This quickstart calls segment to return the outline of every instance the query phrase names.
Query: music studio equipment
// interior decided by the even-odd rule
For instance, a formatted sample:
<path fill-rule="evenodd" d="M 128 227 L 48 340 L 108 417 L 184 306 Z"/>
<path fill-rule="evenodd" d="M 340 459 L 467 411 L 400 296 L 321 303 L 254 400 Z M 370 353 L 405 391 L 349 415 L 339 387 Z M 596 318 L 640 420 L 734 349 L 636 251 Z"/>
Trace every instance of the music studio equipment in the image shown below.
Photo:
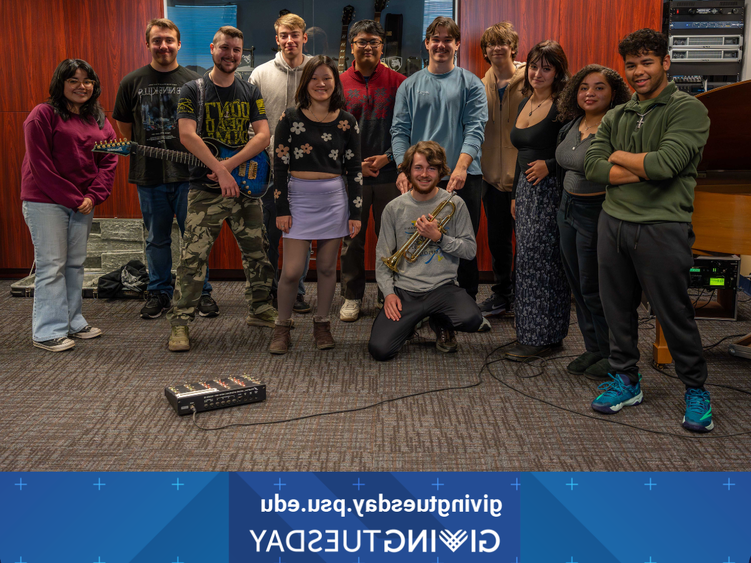
<path fill-rule="evenodd" d="M 244 374 L 240 376 L 233 376 L 220 379 L 205 380 L 193 383 L 183 383 L 165 387 L 165 395 L 177 414 L 182 416 L 191 414 L 195 412 L 201 412 L 264 401 L 266 397 L 266 385 L 257 379 Z"/>
<path fill-rule="evenodd" d="M 423 251 L 431 241 L 429 238 L 422 236 L 416 231 L 391 257 L 382 257 L 381 259 L 387 267 L 396 273 L 399 273 L 398 264 L 403 257 L 410 263 L 414 263 Z M 443 201 L 430 213 L 431 217 L 430 221 L 438 220 L 438 228 L 441 233 L 445 233 L 444 227 L 452 217 L 456 210 L 456 206 L 451 200 L 457 192 L 451 192 L 450 197 Z M 448 204 L 452 210 L 439 220 L 438 216 Z"/>
<path fill-rule="evenodd" d="M 342 26 L 340 40 L 340 45 L 338 63 L 337 68 L 340 75 L 347 70 L 348 66 L 346 44 L 347 46 L 348 27 L 354 17 L 355 11 L 354 6 L 348 5 L 343 9 L 342 18 Z"/>
<path fill-rule="evenodd" d="M 751 128 L 746 124 L 751 123 L 751 80 L 720 87 L 696 96 L 707 108 L 711 124 L 708 140 L 703 151 L 694 193 L 694 209 L 691 222 L 696 239 L 692 247 L 696 253 L 718 255 L 751 255 L 751 165 L 748 158 L 751 153 Z M 658 332 L 657 339 L 653 348 L 654 360 L 656 364 L 666 364 L 672 361 L 666 344 Z M 751 333 L 735 344 L 739 351 L 744 345 L 751 358 Z M 706 309 L 697 311 L 703 314 L 711 312 L 709 304 Z M 711 2 L 700 2 L 703 6 Z M 731 313 L 724 318 L 734 317 Z"/>
<path fill-rule="evenodd" d="M 675 81 L 680 90 L 695 95 L 739 81 L 742 67 L 745 8 L 745 0 L 688 0 L 665 2 L 663 6 L 663 32 L 668 36 L 671 67 L 668 72 L 669 78 Z"/>

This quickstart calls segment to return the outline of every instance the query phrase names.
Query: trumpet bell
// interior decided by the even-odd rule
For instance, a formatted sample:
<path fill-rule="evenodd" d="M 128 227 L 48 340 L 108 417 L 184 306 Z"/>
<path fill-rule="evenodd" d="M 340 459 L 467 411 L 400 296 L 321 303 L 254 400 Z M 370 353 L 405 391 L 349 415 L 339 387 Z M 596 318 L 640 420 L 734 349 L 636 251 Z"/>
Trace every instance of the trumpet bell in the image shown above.
<path fill-rule="evenodd" d="M 382 257 L 381 259 L 386 266 L 391 270 L 396 273 L 400 273 L 399 269 L 398 269 L 397 265 L 401 257 L 401 254 L 397 253 L 389 257 Z"/>

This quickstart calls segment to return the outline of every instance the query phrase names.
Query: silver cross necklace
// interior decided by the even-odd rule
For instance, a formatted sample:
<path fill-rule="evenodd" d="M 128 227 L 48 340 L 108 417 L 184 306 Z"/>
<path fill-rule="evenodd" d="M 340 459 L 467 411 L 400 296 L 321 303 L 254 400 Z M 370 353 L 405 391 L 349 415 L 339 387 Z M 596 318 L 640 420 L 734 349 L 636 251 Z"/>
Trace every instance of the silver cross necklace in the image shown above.
<path fill-rule="evenodd" d="M 637 123 L 636 129 L 639 130 L 643 124 L 646 116 L 654 109 L 658 106 L 654 104 L 643 113 L 640 113 L 636 112 L 639 117 L 639 121 Z"/>

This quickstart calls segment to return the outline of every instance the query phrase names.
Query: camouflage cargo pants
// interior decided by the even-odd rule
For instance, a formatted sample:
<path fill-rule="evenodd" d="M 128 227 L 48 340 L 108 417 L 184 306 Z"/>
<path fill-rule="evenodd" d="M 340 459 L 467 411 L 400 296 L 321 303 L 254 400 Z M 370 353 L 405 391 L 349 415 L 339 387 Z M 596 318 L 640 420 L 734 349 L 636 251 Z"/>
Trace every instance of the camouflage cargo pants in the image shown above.
<path fill-rule="evenodd" d="M 263 224 L 263 214 L 261 202 L 247 197 L 228 198 L 205 191 L 190 190 L 188 198 L 188 208 L 175 289 L 175 304 L 166 317 L 172 326 L 186 325 L 195 318 L 196 307 L 200 299 L 207 270 L 210 251 L 221 230 L 223 224 L 226 219 L 240 248 L 246 280 L 245 295 L 250 311 L 256 315 L 272 308 L 270 292 L 274 271 L 267 257 L 268 241 Z"/>

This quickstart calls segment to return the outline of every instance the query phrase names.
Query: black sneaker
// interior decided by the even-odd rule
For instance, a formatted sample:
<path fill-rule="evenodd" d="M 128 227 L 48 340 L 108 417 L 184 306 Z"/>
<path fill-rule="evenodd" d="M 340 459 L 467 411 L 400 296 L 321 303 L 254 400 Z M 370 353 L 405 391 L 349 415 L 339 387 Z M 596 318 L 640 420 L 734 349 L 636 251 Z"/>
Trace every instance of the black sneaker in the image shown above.
<path fill-rule="evenodd" d="M 75 346 L 75 342 L 68 338 L 63 337 L 59 338 L 43 341 L 33 341 L 33 346 L 42 349 L 53 352 L 58 352 L 70 349 Z"/>
<path fill-rule="evenodd" d="M 310 313 L 312 309 L 311 305 L 304 300 L 304 295 L 298 294 L 295 301 L 293 305 L 293 312 L 301 314 L 305 314 Z"/>
<path fill-rule="evenodd" d="M 509 299 L 501 295 L 492 292 L 491 296 L 484 300 L 479 306 L 480 311 L 484 317 L 498 315 L 510 312 L 511 310 L 511 303 Z"/>
<path fill-rule="evenodd" d="M 171 299 L 167 293 L 159 293 L 149 294 L 149 297 L 146 303 L 140 312 L 141 318 L 146 319 L 154 319 L 159 317 L 171 307 Z"/>
<path fill-rule="evenodd" d="M 436 346 L 439 351 L 446 353 L 456 353 L 458 346 L 455 336 L 455 332 L 453 330 L 442 327 L 437 327 L 435 331 L 436 337 Z"/>
<path fill-rule="evenodd" d="M 199 316 L 203 317 L 212 318 L 218 316 L 219 312 L 219 309 L 217 304 L 210 294 L 202 294 L 198 305 L 197 309 Z"/>

